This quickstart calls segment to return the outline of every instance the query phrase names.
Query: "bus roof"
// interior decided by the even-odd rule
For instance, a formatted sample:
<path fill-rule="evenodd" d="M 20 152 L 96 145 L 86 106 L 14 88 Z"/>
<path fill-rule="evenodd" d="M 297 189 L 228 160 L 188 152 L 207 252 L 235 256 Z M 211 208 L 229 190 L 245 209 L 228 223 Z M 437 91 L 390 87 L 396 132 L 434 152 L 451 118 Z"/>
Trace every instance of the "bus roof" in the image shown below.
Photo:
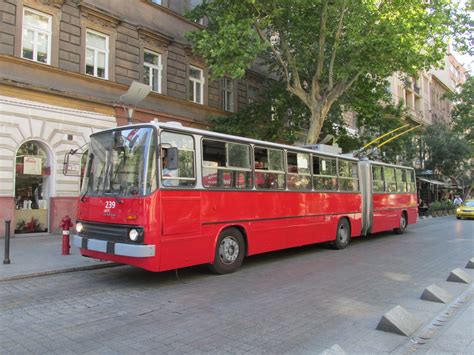
<path fill-rule="evenodd" d="M 359 161 L 360 159 L 342 154 L 335 154 L 327 152 L 323 152 L 312 149 L 299 146 L 295 146 L 270 142 L 261 140 L 226 134 L 217 132 L 183 126 L 177 122 L 164 122 L 152 121 L 148 123 L 143 123 L 124 126 L 120 126 L 102 131 L 93 133 L 92 135 L 107 131 L 111 131 L 119 129 L 123 129 L 135 127 L 142 127 L 151 126 L 160 129 L 166 129 L 174 131 L 216 138 L 236 141 L 251 144 L 273 148 L 284 149 L 314 154 L 320 156 L 325 156 L 348 160 L 355 161 Z M 394 167 L 401 167 L 410 169 L 414 168 L 404 166 L 369 160 L 364 160 L 370 164 Z"/>

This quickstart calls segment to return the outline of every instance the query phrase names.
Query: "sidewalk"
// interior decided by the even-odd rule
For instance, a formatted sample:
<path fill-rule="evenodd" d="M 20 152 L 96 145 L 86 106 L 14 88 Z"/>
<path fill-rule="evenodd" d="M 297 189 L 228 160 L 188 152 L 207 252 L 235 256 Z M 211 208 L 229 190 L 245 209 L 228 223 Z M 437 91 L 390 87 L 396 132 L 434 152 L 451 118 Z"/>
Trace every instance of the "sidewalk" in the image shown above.
<path fill-rule="evenodd" d="M 467 308 L 460 311 L 459 315 L 454 319 L 442 335 L 433 340 L 429 347 L 426 354 L 446 354 L 450 353 L 455 354 L 474 354 L 474 328 L 473 324 L 474 316 L 474 304 L 472 300 L 471 301 Z"/>
<path fill-rule="evenodd" d="M 81 256 L 77 247 L 71 247 L 70 251 L 71 255 L 61 256 L 62 236 L 58 235 L 50 236 L 52 235 L 37 236 L 16 236 L 11 238 L 10 245 L 10 264 L 3 265 L 4 255 L 5 239 L 0 237 L 0 256 L 2 261 L 0 263 L 0 281 L 11 280 L 35 276 L 82 270 L 115 266 L 117 264 L 109 262 L 101 261 Z"/>

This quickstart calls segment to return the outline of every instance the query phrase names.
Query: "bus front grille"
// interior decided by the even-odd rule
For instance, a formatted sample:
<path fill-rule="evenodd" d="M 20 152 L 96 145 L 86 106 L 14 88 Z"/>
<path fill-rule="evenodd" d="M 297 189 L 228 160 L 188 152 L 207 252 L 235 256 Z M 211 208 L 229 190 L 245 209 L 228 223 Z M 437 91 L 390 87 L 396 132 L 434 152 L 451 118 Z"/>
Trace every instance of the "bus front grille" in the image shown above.
<path fill-rule="evenodd" d="M 92 238 L 110 241 L 115 241 L 128 242 L 128 233 L 130 226 L 120 225 L 116 225 L 97 223 L 86 222 L 80 221 L 83 225 L 83 229 L 79 235 L 83 237 Z"/>

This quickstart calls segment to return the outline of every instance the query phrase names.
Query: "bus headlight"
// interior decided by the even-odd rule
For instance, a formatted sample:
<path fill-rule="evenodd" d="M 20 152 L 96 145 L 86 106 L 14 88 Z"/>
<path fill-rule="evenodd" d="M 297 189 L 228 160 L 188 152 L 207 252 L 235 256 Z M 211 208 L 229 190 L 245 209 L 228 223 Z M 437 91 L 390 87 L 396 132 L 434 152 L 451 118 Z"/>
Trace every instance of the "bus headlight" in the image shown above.
<path fill-rule="evenodd" d="M 129 232 L 129 239 L 134 242 L 138 241 L 140 234 L 138 230 L 136 229 L 131 229 Z"/>
<path fill-rule="evenodd" d="M 83 230 L 83 226 L 81 222 L 77 222 L 75 228 L 76 228 L 76 232 L 79 233 L 81 233 Z"/>

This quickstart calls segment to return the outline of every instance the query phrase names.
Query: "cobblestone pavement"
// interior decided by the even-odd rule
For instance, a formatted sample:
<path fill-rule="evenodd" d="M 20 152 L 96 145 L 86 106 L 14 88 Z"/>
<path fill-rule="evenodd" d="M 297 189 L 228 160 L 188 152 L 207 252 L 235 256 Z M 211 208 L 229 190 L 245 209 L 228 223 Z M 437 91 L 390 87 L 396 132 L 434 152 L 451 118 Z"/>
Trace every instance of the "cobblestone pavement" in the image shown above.
<path fill-rule="evenodd" d="M 459 267 L 474 277 L 474 270 L 463 268 L 474 255 L 474 221 L 456 221 L 454 217 L 421 221 L 401 236 L 388 233 L 354 241 L 346 250 L 336 251 L 320 246 L 311 246 L 256 256 L 246 259 L 240 272 L 216 277 L 200 267 L 156 274 L 126 266 L 90 271 L 47 276 L 0 283 L 0 354 L 42 353 L 52 354 L 179 353 L 319 353 L 337 344 L 347 353 L 390 353 L 402 348 L 409 339 L 405 337 L 375 330 L 382 315 L 396 305 L 401 305 L 423 323 L 431 322 L 447 305 L 419 300 L 423 290 L 434 283 L 456 296 L 464 293 L 472 286 L 445 281 L 451 271 Z M 472 345 L 473 331 L 468 329 L 464 343 Z M 469 347 L 455 349 L 460 354 Z"/>

